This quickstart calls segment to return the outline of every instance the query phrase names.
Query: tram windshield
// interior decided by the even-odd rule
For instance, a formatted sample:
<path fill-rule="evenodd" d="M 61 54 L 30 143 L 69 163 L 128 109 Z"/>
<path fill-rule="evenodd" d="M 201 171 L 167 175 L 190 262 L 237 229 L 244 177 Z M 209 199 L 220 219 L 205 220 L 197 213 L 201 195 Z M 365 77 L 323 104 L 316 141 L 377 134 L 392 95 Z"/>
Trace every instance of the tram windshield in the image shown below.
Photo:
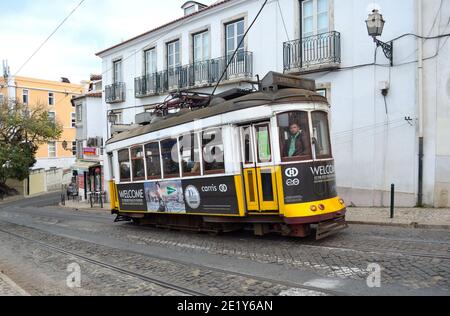
<path fill-rule="evenodd" d="M 331 150 L 329 129 L 328 116 L 326 112 L 322 112 L 318 111 L 312 113 L 313 134 L 313 142 L 316 158 L 321 159 L 332 158 Z"/>
<path fill-rule="evenodd" d="M 312 154 L 309 129 L 308 117 L 308 113 L 303 111 L 292 111 L 294 112 L 283 113 L 278 116 L 278 121 L 280 133 L 280 147 L 282 159 L 283 162 L 311 160 L 312 158 Z"/>

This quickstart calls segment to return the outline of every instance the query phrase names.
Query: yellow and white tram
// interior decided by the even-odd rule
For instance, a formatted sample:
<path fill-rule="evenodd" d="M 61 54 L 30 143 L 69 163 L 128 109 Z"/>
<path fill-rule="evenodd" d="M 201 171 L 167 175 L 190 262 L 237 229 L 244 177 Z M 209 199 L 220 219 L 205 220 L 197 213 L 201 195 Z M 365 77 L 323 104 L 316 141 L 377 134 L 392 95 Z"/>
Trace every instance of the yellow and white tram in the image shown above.
<path fill-rule="evenodd" d="M 181 229 L 190 229 L 204 231 L 223 232 L 250 227 L 259 235 L 275 232 L 288 236 L 305 237 L 311 233 L 311 226 L 317 226 L 317 238 L 323 238 L 348 226 L 345 221 L 346 206 L 336 191 L 335 171 L 330 138 L 329 117 L 330 106 L 326 98 L 316 93 L 314 81 L 273 73 L 269 73 L 261 82 L 259 91 L 235 98 L 230 94 L 215 98 L 210 106 L 197 109 L 183 109 L 174 114 L 164 116 L 151 123 L 113 137 L 107 143 L 108 152 L 112 153 L 114 179 L 110 183 L 111 205 L 113 214 L 118 214 L 118 219 L 132 220 L 138 223 Z"/>

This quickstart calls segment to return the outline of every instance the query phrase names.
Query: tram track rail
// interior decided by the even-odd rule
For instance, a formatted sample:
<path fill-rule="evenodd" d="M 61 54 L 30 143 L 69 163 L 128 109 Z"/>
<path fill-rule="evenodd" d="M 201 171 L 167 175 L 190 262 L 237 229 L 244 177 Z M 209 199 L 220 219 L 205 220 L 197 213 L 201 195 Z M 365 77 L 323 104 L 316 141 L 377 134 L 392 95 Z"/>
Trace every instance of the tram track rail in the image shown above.
<path fill-rule="evenodd" d="M 0 233 L 6 234 L 25 241 L 35 244 L 52 251 L 58 253 L 74 257 L 97 266 L 129 276 L 136 278 L 149 283 L 155 284 L 164 288 L 177 291 L 178 292 L 192 296 L 209 296 L 209 294 L 184 287 L 155 278 L 147 276 L 143 274 L 124 269 L 111 264 L 96 260 L 83 255 L 72 252 L 38 240 L 34 240 L 24 236 L 2 229 L 0 229 Z"/>
<path fill-rule="evenodd" d="M 143 274 L 125 269 L 76 253 L 61 248 L 44 242 L 26 237 L 0 228 L 0 232 L 31 243 L 37 244 L 52 251 L 77 258 L 97 266 L 104 268 L 126 275 L 154 284 L 192 296 L 210 296 L 210 294 L 203 292 L 194 290 L 171 283 L 165 281 L 157 278 L 149 277 Z M 297 289 L 325 294 L 329 296 L 352 296 L 353 294 L 331 289 L 278 280 L 234 271 L 227 270 L 215 267 L 206 266 L 194 263 L 187 263 L 181 260 L 174 259 L 137 252 L 129 249 L 128 252 L 157 260 L 161 260 L 178 264 L 186 265 L 197 268 L 226 274 L 230 274 L 252 279 L 263 282 L 267 282 L 284 286 L 293 289 Z M 25 226 L 0 220 L 0 222 L 6 223 L 37 230 L 46 233 L 51 234 L 51 233 Z M 111 248 L 111 247 L 100 244 L 94 243 L 96 245 Z M 112 247 L 112 249 L 119 250 L 123 250 L 120 248 Z M 70 238 L 70 236 L 63 236 L 66 238 Z M 91 243 L 90 241 L 84 241 Z"/>

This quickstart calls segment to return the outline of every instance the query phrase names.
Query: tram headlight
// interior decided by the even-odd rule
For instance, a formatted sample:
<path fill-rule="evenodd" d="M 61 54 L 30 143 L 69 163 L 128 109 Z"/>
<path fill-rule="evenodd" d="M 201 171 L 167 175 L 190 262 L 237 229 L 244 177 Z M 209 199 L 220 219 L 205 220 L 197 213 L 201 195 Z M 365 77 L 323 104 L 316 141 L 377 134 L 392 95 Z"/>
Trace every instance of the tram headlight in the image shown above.
<path fill-rule="evenodd" d="M 320 204 L 319 207 L 320 210 L 323 211 L 325 210 L 325 206 L 322 204 Z"/>
<path fill-rule="evenodd" d="M 343 205 L 345 205 L 345 201 L 342 199 L 340 199 L 339 202 Z"/>
<path fill-rule="evenodd" d="M 318 210 L 316 206 L 314 205 L 313 204 L 310 208 L 310 209 L 312 212 L 316 212 Z"/>

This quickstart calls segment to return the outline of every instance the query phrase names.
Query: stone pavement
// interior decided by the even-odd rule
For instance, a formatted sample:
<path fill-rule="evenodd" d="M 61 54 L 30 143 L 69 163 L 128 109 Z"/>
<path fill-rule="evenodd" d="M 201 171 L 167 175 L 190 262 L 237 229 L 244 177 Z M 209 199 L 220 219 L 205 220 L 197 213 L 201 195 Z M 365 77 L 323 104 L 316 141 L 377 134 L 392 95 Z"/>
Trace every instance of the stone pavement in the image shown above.
<path fill-rule="evenodd" d="M 347 221 L 352 224 L 364 224 L 405 227 L 422 228 L 450 229 L 450 209 L 420 208 L 396 208 L 394 219 L 390 218 L 390 208 L 357 208 L 348 208 Z"/>
<path fill-rule="evenodd" d="M 0 271 L 0 296 L 29 296 L 29 294 L 27 293 L 17 285 L 10 279 Z"/>
<path fill-rule="evenodd" d="M 95 204 L 93 208 L 91 208 L 91 206 L 89 202 L 88 201 L 84 201 L 80 202 L 71 200 L 66 200 L 65 205 L 59 205 L 62 207 L 70 209 L 81 210 L 90 211 L 88 210 L 97 211 L 103 211 L 109 213 L 110 211 L 110 203 L 106 203 L 104 204 L 104 208 L 102 209 L 99 204 Z"/>

